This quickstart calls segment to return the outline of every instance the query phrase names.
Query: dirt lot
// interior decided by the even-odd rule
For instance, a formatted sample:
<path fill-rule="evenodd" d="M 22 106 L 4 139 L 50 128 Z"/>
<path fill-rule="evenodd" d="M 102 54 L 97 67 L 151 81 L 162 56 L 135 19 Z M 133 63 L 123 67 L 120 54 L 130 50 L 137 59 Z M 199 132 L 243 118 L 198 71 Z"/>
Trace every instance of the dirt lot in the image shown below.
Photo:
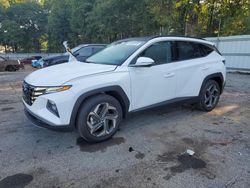
<path fill-rule="evenodd" d="M 217 109 L 209 113 L 204 113 L 189 107 L 176 107 L 156 109 L 131 115 L 122 125 L 119 132 L 113 139 L 106 142 L 94 145 L 87 144 L 75 133 L 59 133 L 35 127 L 27 120 L 23 113 L 23 107 L 21 101 L 21 80 L 29 73 L 23 72 L 15 73 L 0 73 L 0 188 L 27 187 L 63 188 L 74 187 L 111 187 L 115 188 L 124 187 L 200 187 L 226 187 L 250 187 L 250 75 L 228 74 L 227 86 Z M 181 154 L 191 148 L 195 153 L 194 157 L 187 157 Z"/>

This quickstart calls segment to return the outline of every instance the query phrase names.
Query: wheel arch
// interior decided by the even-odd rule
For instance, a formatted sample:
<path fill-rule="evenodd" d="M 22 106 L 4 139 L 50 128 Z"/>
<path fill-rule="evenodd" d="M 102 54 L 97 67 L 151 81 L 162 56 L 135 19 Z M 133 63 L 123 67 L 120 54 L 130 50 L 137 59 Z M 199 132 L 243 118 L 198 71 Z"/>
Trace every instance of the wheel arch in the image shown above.
<path fill-rule="evenodd" d="M 221 95 L 224 89 L 224 78 L 222 73 L 215 73 L 207 76 L 206 76 L 202 83 L 199 94 L 200 97 L 201 91 L 202 89 L 208 80 L 214 80 L 219 84 L 221 91 Z"/>
<path fill-rule="evenodd" d="M 79 96 L 77 100 L 74 105 L 71 115 L 70 121 L 70 125 L 73 127 L 75 127 L 76 123 L 75 124 L 79 109 L 84 102 L 89 98 L 100 94 L 106 94 L 112 96 L 117 99 L 120 103 L 122 108 L 123 113 L 123 117 L 125 118 L 128 112 L 130 104 L 130 102 L 126 94 L 123 89 L 119 86 L 109 86 L 107 87 L 100 88 L 93 90 L 89 91 Z"/>

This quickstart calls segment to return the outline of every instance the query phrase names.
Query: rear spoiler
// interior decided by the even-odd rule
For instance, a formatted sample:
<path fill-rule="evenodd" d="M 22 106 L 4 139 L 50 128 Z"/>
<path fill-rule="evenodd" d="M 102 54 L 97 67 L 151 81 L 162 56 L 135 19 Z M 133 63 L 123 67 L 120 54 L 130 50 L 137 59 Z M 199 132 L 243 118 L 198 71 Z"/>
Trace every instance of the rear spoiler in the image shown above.
<path fill-rule="evenodd" d="M 220 52 L 214 43 L 213 43 L 212 47 L 216 52 L 222 56 L 221 52 Z"/>

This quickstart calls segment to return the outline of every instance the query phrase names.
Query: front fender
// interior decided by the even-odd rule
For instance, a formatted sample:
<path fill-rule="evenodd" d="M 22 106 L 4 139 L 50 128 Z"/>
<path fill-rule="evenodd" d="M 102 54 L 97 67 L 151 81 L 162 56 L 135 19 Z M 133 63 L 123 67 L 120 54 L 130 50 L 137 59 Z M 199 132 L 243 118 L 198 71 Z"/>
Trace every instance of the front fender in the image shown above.
<path fill-rule="evenodd" d="M 105 93 L 114 96 L 121 104 L 123 111 L 124 117 L 128 113 L 130 102 L 128 97 L 124 91 L 120 86 L 116 85 L 112 86 L 109 86 L 92 90 L 82 94 L 82 95 L 79 96 L 74 105 L 71 116 L 70 121 L 70 125 L 75 127 L 75 124 L 79 109 L 85 100 L 90 97 L 93 96 L 103 93 Z"/>

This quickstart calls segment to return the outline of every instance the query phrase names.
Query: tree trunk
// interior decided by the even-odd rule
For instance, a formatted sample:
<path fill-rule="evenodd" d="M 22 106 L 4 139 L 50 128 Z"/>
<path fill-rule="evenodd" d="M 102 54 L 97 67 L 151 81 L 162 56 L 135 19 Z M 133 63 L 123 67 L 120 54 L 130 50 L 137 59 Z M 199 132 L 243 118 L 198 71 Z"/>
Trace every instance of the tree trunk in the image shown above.
<path fill-rule="evenodd" d="M 214 13 L 215 5 L 215 0 L 212 1 L 212 6 L 210 10 L 209 21 L 208 19 L 207 33 L 209 35 L 211 35 L 213 30 L 212 28 L 213 22 Z"/>

